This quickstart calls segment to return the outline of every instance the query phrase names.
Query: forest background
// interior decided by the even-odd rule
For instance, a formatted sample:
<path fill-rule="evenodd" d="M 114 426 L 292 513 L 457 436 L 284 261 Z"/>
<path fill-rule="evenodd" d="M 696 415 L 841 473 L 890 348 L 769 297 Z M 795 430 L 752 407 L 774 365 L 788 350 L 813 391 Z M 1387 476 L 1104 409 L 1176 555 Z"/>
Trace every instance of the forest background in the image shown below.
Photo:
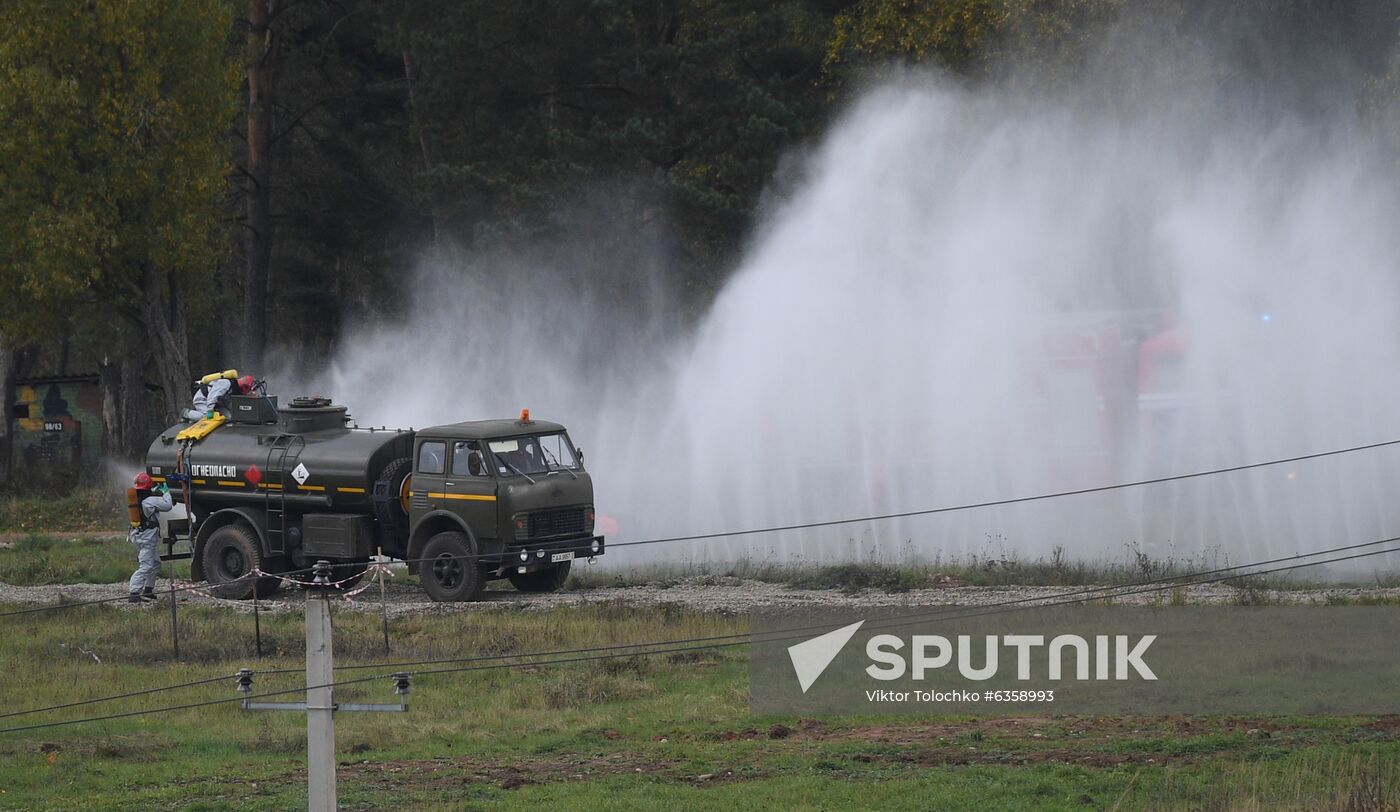
<path fill-rule="evenodd" d="M 20 378 L 97 371 L 100 381 L 106 452 L 134 458 L 190 395 L 194 378 L 213 369 L 311 368 L 338 352 L 348 325 L 402 318 L 416 272 L 428 260 L 462 274 L 490 275 L 511 267 L 482 259 L 509 252 L 617 285 L 620 301 L 631 278 L 671 290 L 681 321 L 702 315 L 772 205 L 795 182 L 801 155 L 866 86 L 909 70 L 938 70 L 964 83 L 1021 82 L 1028 91 L 1074 81 L 1122 25 L 1150 26 L 1163 38 L 1206 37 L 1238 74 L 1220 80 L 1244 83 L 1288 69 L 1302 95 L 1329 93 L 1340 71 L 1362 90 L 1350 104 L 1394 109 L 1400 96 L 1400 14 L 1391 3 L 1324 0 L 937 0 L 582 0 L 517 4 L 458 0 L 8 0 L 0 15 L 0 392 Z M 0 421 L 0 490 L 21 480 L 11 468 L 11 420 Z M 589 234 L 598 234 L 602 250 L 578 250 Z"/>

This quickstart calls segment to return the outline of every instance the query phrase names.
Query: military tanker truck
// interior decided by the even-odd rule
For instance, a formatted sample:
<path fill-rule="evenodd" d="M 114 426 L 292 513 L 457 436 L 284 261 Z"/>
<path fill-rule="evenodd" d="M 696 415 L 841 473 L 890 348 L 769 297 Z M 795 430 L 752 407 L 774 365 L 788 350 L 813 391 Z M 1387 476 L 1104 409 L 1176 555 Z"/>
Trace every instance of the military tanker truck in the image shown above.
<path fill-rule="evenodd" d="M 185 503 L 188 522 L 171 522 L 165 536 L 167 557 L 189 557 L 194 579 L 208 581 L 215 595 L 238 600 L 272 593 L 282 581 L 272 573 L 298 579 L 318 559 L 332 562 L 337 579 L 348 584 L 364 573 L 375 553 L 405 560 L 430 597 L 438 601 L 471 601 L 489 580 L 505 578 L 522 591 L 554 591 L 562 586 L 574 560 L 603 555 L 605 539 L 594 534 L 593 488 L 582 458 L 562 424 L 530 419 L 528 409 L 517 419 L 469 421 L 415 430 L 359 427 L 344 407 L 324 398 L 298 398 L 279 409 L 275 397 L 256 394 L 229 398 L 229 412 L 198 423 L 173 425 L 151 443 L 145 470 Z M 189 541 L 189 552 L 174 553 L 179 541 Z"/>

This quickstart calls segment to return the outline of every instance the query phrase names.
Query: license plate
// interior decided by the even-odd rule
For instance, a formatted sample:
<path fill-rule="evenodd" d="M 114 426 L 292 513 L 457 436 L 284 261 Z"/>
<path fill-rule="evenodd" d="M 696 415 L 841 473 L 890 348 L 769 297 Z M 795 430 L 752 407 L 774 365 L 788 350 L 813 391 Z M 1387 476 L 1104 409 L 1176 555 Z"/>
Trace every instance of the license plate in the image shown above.
<path fill-rule="evenodd" d="M 568 561 L 575 559 L 575 552 L 564 552 L 562 553 L 556 553 L 551 555 L 551 562 L 554 563 Z"/>

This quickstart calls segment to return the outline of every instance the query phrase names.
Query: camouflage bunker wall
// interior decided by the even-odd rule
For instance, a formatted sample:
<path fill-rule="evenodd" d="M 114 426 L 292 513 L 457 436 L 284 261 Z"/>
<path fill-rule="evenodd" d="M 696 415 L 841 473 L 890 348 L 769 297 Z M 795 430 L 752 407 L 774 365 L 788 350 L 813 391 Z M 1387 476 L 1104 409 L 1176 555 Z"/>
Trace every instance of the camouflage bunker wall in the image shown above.
<path fill-rule="evenodd" d="M 32 482 L 75 483 L 99 477 L 104 451 L 103 399 L 98 374 L 73 375 L 16 379 L 9 397 L 8 416 L 12 440 L 12 475 L 16 480 Z"/>

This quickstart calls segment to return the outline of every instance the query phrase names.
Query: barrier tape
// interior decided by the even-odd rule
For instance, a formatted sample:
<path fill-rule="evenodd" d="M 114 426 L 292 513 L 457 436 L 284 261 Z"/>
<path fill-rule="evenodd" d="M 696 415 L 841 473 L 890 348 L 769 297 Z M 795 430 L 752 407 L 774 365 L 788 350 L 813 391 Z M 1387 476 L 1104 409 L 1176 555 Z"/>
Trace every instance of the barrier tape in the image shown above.
<path fill-rule="evenodd" d="M 222 601 L 234 601 L 234 599 L 225 598 L 212 593 L 209 589 L 199 587 L 194 585 L 194 582 L 185 582 L 172 580 L 171 582 L 179 592 L 191 593 L 215 600 Z M 281 602 L 269 602 L 269 605 L 276 605 Z"/>
<path fill-rule="evenodd" d="M 362 584 L 341 596 L 347 603 L 353 603 L 353 597 L 379 583 L 379 577 L 386 574 L 390 577 L 394 577 L 395 573 L 388 565 L 380 562 L 374 562 L 366 570 L 364 574 L 364 580 Z"/>
<path fill-rule="evenodd" d="M 374 577 L 381 573 L 385 573 L 392 577 L 395 573 L 386 565 L 379 562 L 371 562 L 363 572 L 351 575 L 345 578 L 319 585 L 286 577 L 275 573 L 268 573 L 256 567 L 252 572 L 250 577 L 270 577 L 277 578 L 283 586 L 294 586 L 304 588 L 315 586 L 339 590 L 346 584 L 359 579 L 366 579 L 366 584 L 341 595 L 348 600 L 354 595 L 358 594 L 374 583 Z"/>

